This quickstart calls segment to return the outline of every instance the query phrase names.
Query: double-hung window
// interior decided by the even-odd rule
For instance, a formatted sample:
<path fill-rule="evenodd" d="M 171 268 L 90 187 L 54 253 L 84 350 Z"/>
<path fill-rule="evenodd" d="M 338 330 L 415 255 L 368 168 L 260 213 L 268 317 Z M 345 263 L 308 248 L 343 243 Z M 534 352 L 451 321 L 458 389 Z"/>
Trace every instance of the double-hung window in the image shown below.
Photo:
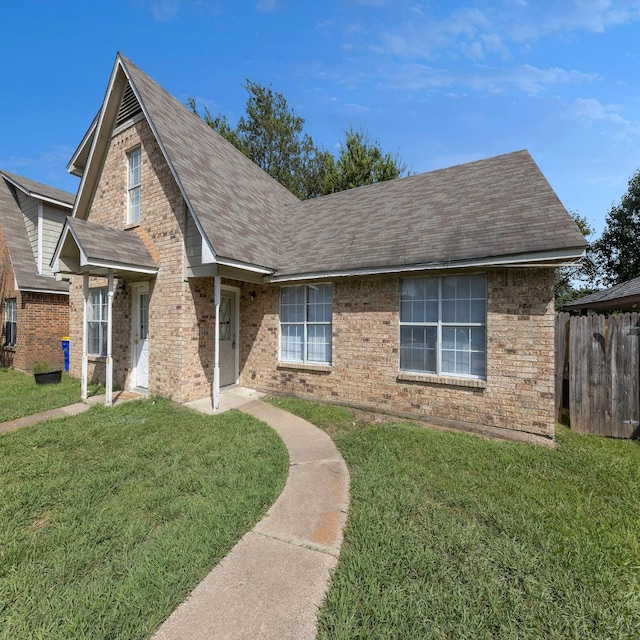
<path fill-rule="evenodd" d="M 401 280 L 400 323 L 400 369 L 404 371 L 429 373 L 440 375 L 486 378 L 486 275 L 481 275 L 410 278 Z"/>
<path fill-rule="evenodd" d="M 16 345 L 17 331 L 17 302 L 16 298 L 9 298 L 5 300 L 5 346 L 12 347 Z"/>
<path fill-rule="evenodd" d="M 106 287 L 90 289 L 89 295 L 88 314 L 88 353 L 92 355 L 101 356 L 106 356 L 107 348 L 108 296 Z"/>
<path fill-rule="evenodd" d="M 280 359 L 285 362 L 331 364 L 332 334 L 332 284 L 327 284 L 281 287 L 280 304 L 280 320 L 281 338 Z"/>
<path fill-rule="evenodd" d="M 128 222 L 131 224 L 140 223 L 141 199 L 141 148 L 139 147 L 128 153 Z"/>

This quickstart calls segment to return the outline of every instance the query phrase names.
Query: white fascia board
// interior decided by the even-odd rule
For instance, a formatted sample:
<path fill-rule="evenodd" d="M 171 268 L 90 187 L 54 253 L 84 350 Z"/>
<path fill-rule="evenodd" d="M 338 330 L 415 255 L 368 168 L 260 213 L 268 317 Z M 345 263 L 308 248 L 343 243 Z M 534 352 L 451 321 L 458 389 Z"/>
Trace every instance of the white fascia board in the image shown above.
<path fill-rule="evenodd" d="M 81 252 L 81 258 L 80 263 L 81 267 L 87 267 L 91 268 L 93 267 L 103 269 L 112 269 L 118 271 L 126 271 L 134 273 L 148 274 L 151 275 L 157 274 L 159 268 L 154 268 L 135 266 L 128 263 L 124 264 L 98 260 L 89 260 L 83 252 Z M 83 269 L 85 272 L 87 269 Z"/>
<path fill-rule="evenodd" d="M 219 258 L 215 260 L 216 264 L 223 266 L 231 267 L 255 273 L 266 275 L 273 274 L 273 270 L 264 267 L 227 259 L 221 259 Z"/>
<path fill-rule="evenodd" d="M 387 267 L 378 267 L 337 271 L 314 272 L 303 274 L 294 274 L 279 276 L 265 277 L 265 281 L 273 283 L 293 281 L 301 281 L 326 278 L 393 274 L 426 271 L 436 271 L 466 268 L 513 267 L 549 267 L 566 266 L 574 263 L 585 254 L 585 247 L 576 248 L 522 255 L 452 262 L 448 263 L 424 263 L 412 265 L 399 265 Z"/>
<path fill-rule="evenodd" d="M 100 113 L 99 111 L 94 118 L 69 162 L 68 163 L 66 168 L 68 173 L 81 177 L 83 172 L 76 164 L 79 157 L 87 145 L 90 147 L 93 140 L 92 139 L 95 133 Z"/>
<path fill-rule="evenodd" d="M 54 271 L 55 274 L 59 265 L 59 260 L 60 254 L 65 243 L 67 236 L 70 232 L 70 228 L 65 219 L 62 231 L 57 243 L 51 259 L 49 265 Z M 76 242 L 77 245 L 77 239 Z"/>
<path fill-rule="evenodd" d="M 68 296 L 70 292 L 63 290 L 51 290 L 32 288 L 24 287 L 19 290 L 23 292 L 59 295 L 64 295 Z"/>
<path fill-rule="evenodd" d="M 123 71 L 123 67 L 118 54 L 97 120 L 95 132 L 91 140 L 91 146 L 74 204 L 72 216 L 77 218 L 79 209 L 84 208 L 88 211 L 91 205 L 106 156 L 108 146 L 111 140 L 111 130 L 108 136 L 103 133 L 107 111 L 112 113 L 114 123 L 122 93 L 116 107 L 113 106 L 113 94 L 121 72 L 127 80 L 127 75 Z M 95 156 L 97 151 L 102 153 L 102 157 L 98 157 L 100 168 L 93 166 L 96 160 Z M 86 194 L 88 188 L 90 193 Z"/>

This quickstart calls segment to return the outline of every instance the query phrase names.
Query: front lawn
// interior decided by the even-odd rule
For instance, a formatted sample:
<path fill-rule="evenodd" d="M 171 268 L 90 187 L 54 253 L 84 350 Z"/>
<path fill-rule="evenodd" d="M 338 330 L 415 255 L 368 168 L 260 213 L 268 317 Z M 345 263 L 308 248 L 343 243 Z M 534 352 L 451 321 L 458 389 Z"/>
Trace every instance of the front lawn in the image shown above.
<path fill-rule="evenodd" d="M 132 401 L 110 409 L 98 405 L 80 416 L 45 423 L 0 436 L 0 639 L 147 639 L 187 594 L 258 520 L 282 491 L 288 472 L 288 454 L 282 442 L 273 430 L 250 416 L 234 410 L 218 416 L 204 416 L 162 400 Z"/>
<path fill-rule="evenodd" d="M 351 502 L 343 549 L 325 605 L 320 612 L 320 639 L 435 639 L 633 639 L 640 638 L 640 443 L 577 435 L 559 426 L 557 450 L 515 443 L 492 441 L 460 433 L 426 429 L 407 423 L 372 424 L 358 419 L 346 409 L 279 398 L 272 402 L 303 417 L 331 433 L 351 472 Z"/>
<path fill-rule="evenodd" d="M 52 409 L 80 402 L 81 398 L 81 388 L 80 381 L 63 373 L 61 382 L 57 384 L 43 385 L 36 385 L 33 375 L 10 369 L 0 368 L 0 423 Z"/>

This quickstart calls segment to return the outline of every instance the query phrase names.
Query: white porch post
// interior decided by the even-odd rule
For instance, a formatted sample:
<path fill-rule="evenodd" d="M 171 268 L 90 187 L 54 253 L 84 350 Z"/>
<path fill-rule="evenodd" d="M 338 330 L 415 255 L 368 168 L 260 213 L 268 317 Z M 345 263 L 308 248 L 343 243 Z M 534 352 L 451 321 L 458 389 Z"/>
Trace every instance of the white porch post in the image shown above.
<path fill-rule="evenodd" d="M 216 411 L 219 409 L 220 380 L 219 355 L 219 346 L 220 342 L 219 329 L 219 319 L 221 290 L 221 280 L 220 276 L 214 276 L 214 291 L 215 313 L 215 334 L 214 347 L 215 351 L 214 356 L 214 371 L 212 396 L 213 410 Z"/>
<path fill-rule="evenodd" d="M 83 401 L 87 399 L 88 393 L 88 307 L 89 285 L 89 275 L 85 272 L 83 275 L 83 313 L 82 336 L 82 360 L 81 383 L 81 397 Z"/>
<path fill-rule="evenodd" d="M 107 317 L 107 342 L 106 365 L 106 389 L 105 406 L 111 406 L 113 402 L 112 392 L 113 386 L 113 369 L 112 346 L 112 309 L 114 293 L 113 286 L 113 271 L 108 269 L 108 294 Z"/>

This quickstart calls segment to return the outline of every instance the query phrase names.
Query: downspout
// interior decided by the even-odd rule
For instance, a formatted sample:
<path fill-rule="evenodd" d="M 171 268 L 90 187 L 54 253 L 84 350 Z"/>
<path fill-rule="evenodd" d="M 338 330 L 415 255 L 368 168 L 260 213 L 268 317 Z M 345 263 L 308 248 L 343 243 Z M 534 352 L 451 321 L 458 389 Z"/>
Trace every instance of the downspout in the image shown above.
<path fill-rule="evenodd" d="M 81 397 L 84 402 L 87 399 L 88 393 L 88 311 L 89 281 L 89 276 L 86 271 L 83 275 L 83 313 L 82 336 L 82 361 L 81 384 Z"/>
<path fill-rule="evenodd" d="M 214 276 L 214 291 L 215 313 L 215 334 L 214 347 L 215 351 L 214 356 L 214 370 L 212 395 L 213 411 L 218 411 L 219 407 L 220 381 L 219 354 L 220 335 L 219 332 L 219 319 L 221 292 L 221 280 L 220 276 Z"/>
<path fill-rule="evenodd" d="M 112 325 L 113 315 L 112 310 L 114 294 L 113 287 L 113 270 L 108 269 L 108 295 L 107 318 L 107 343 L 106 366 L 106 384 L 105 405 L 110 407 L 113 403 L 112 391 L 113 387 L 113 369 L 112 346 L 112 335 L 113 329 Z"/>

